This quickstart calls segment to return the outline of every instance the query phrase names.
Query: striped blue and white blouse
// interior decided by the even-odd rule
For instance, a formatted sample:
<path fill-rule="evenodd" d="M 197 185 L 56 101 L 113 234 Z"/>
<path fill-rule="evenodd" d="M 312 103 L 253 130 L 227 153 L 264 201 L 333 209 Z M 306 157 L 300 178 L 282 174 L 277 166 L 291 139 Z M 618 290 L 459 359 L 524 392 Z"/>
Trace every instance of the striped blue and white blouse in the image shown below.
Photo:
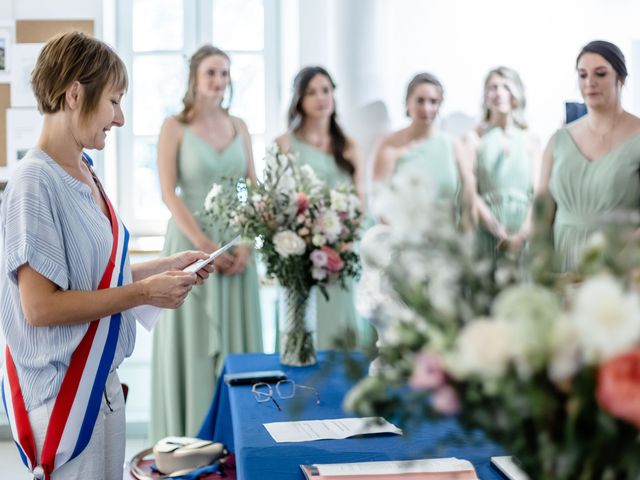
<path fill-rule="evenodd" d="M 68 367 L 71 356 L 87 330 L 89 324 L 45 327 L 33 327 L 26 322 L 21 306 L 17 282 L 17 269 L 28 262 L 30 267 L 53 282 L 62 290 L 96 290 L 106 267 L 112 248 L 112 232 L 110 223 L 93 197 L 89 186 L 72 177 L 43 151 L 35 149 L 29 151 L 19 164 L 6 187 L 0 210 L 0 325 L 11 350 L 28 412 L 56 397 Z M 133 350 L 135 339 L 135 317 L 130 310 L 123 313 L 112 370 L 116 368 Z M 127 256 L 123 285 L 131 282 L 131 270 Z"/>

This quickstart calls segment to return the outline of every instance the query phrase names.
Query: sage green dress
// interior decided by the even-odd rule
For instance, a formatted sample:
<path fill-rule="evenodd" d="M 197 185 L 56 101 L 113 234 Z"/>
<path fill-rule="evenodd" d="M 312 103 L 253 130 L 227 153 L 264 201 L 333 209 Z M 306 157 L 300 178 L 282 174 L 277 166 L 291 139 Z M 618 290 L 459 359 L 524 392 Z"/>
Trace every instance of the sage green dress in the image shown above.
<path fill-rule="evenodd" d="M 515 127 L 508 130 L 506 140 L 502 128 L 494 127 L 483 134 L 477 154 L 476 171 L 478 193 L 484 201 L 498 222 L 503 225 L 509 234 L 514 234 L 519 231 L 526 218 L 533 192 L 531 165 L 525 131 Z M 500 255 L 495 237 L 485 229 L 481 227 L 478 232 L 477 240 L 479 252 L 483 255 L 497 259 Z"/>
<path fill-rule="evenodd" d="M 455 196 L 459 189 L 459 183 L 452 140 L 446 134 L 438 132 L 431 137 L 421 142 L 400 158 L 398 160 L 395 167 L 395 172 L 400 172 L 404 170 L 415 170 L 427 172 L 437 189 L 437 198 L 450 198 Z"/>
<path fill-rule="evenodd" d="M 371 326 L 358 316 L 355 307 L 355 282 L 352 278 L 347 280 L 347 290 L 343 289 L 340 283 L 334 284 L 327 287 L 329 298 L 328 302 L 319 290 L 316 294 L 316 349 L 321 350 L 327 350 L 334 349 L 336 345 L 336 337 L 342 336 L 348 327 L 357 335 L 357 344 L 362 345 L 367 344 L 371 337 Z M 306 143 L 291 135 L 291 142 L 290 151 L 297 154 L 299 162 L 310 166 L 319 178 L 331 188 L 335 187 L 340 184 L 353 184 L 353 179 L 347 172 L 339 168 L 333 156 L 318 149 Z"/>
<path fill-rule="evenodd" d="M 553 227 L 556 267 L 559 272 L 575 271 L 578 265 L 581 249 L 608 214 L 616 211 L 637 212 L 640 205 L 640 134 L 636 134 L 600 158 L 589 160 L 580 151 L 565 127 L 556 132 L 554 139 L 553 156 L 553 164 L 549 186 L 549 190 L 557 205 Z"/>
<path fill-rule="evenodd" d="M 195 436 L 203 420 L 213 397 L 215 383 L 227 353 L 262 352 L 261 316 L 256 266 L 252 255 L 243 273 L 231 276 L 213 275 L 201 285 L 194 287 L 182 306 L 175 310 L 166 310 L 154 330 L 152 360 L 152 408 L 150 435 L 152 443 L 167 435 L 182 435 Z M 223 233 L 219 225 L 213 225 L 196 213 L 202 210 L 206 195 L 214 182 L 220 182 L 225 178 L 239 178 L 247 173 L 247 162 L 243 142 L 239 133 L 225 150 L 219 153 L 186 126 L 179 150 L 177 186 L 182 199 L 206 233 L 216 242 L 226 241 L 233 237 L 232 233 Z M 196 248 L 172 219 L 168 224 L 162 256 Z"/>

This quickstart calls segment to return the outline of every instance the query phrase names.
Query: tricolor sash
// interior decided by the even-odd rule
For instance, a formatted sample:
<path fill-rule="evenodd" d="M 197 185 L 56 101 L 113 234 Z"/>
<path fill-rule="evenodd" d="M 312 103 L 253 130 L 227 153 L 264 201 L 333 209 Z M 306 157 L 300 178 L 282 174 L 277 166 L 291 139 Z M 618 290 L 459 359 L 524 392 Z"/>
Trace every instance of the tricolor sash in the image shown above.
<path fill-rule="evenodd" d="M 23 461 L 36 478 L 48 480 L 53 472 L 61 466 L 79 455 L 86 447 L 90 440 L 100 408 L 107 378 L 114 358 L 121 321 L 121 314 L 117 313 L 91 322 L 85 335 L 73 353 L 50 417 L 39 462 L 37 458 L 35 441 L 12 356 L 8 344 L 5 353 L 5 372 L 2 382 L 2 398 L 14 438 Z M 95 181 L 108 208 L 113 237 L 113 243 L 109 261 L 97 289 L 122 286 L 124 269 L 127 255 L 129 234 L 92 170 Z"/>

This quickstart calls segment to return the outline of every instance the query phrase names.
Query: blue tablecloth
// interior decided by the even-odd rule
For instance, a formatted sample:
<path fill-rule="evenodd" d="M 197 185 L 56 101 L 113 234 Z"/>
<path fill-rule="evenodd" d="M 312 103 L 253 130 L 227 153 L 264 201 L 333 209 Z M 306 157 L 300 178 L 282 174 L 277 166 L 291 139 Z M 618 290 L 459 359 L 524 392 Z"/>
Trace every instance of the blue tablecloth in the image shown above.
<path fill-rule="evenodd" d="M 402 436 L 390 435 L 369 436 L 342 440 L 325 440 L 296 443 L 276 443 L 264 427 L 264 423 L 283 421 L 338 418 L 354 416 L 342 410 L 341 403 L 345 394 L 354 383 L 345 376 L 342 362 L 336 362 L 328 373 L 322 373 L 319 366 L 299 368 L 280 366 L 277 355 L 255 354 L 227 355 L 223 373 L 236 373 L 248 371 L 281 369 L 295 382 L 316 387 L 320 393 L 321 405 L 316 405 L 313 395 L 299 392 L 303 397 L 302 405 L 292 400 L 278 400 L 283 411 L 278 411 L 273 402 L 257 403 L 251 391 L 251 386 L 227 386 L 220 377 L 210 409 L 198 435 L 202 438 L 223 442 L 236 455 L 237 473 L 239 480 L 304 480 L 299 464 L 331 463 L 414 459 L 455 456 L 473 462 L 480 480 L 500 479 L 504 478 L 490 466 L 490 456 L 504 454 L 500 448 L 488 442 L 478 435 L 473 439 L 473 444 L 454 445 L 449 438 L 452 433 L 459 431 L 459 426 L 454 419 L 426 423 Z M 325 371 L 327 365 L 327 353 L 320 352 L 319 361 Z"/>

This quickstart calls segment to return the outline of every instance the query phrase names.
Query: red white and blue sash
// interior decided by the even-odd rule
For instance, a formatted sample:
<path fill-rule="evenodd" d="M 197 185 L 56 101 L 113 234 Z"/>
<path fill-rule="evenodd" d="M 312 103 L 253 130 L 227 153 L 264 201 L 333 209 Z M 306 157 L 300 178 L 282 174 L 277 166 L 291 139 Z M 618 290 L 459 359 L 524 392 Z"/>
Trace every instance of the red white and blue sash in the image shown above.
<path fill-rule="evenodd" d="M 15 365 L 8 345 L 5 356 L 5 373 L 2 383 L 2 398 L 14 438 L 23 461 L 36 477 L 48 480 L 54 471 L 80 454 L 89 443 L 101 405 L 107 378 L 114 358 L 121 320 L 121 314 L 117 313 L 91 322 L 85 335 L 71 357 L 70 363 L 57 396 L 49 422 L 39 462 L 37 458 L 35 441 L 24 402 Z M 95 180 L 107 205 L 113 234 L 113 244 L 108 264 L 97 289 L 122 286 L 124 269 L 127 255 L 129 234 L 94 174 Z"/>

